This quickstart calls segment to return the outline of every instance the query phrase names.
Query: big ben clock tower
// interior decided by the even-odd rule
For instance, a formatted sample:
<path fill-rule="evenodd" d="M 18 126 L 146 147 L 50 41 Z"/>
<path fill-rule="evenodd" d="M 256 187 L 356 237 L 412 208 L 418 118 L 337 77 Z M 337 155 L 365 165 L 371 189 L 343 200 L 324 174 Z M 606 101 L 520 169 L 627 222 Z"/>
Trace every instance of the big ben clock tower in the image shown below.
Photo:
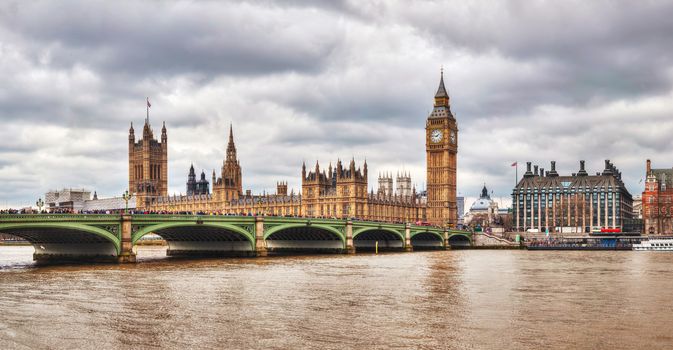
<path fill-rule="evenodd" d="M 434 98 L 434 107 L 432 113 L 428 116 L 426 124 L 426 144 L 427 196 L 427 219 L 429 223 L 442 226 L 456 227 L 457 221 L 456 178 L 457 162 L 458 132 L 456 121 L 450 109 L 449 96 L 444 85 L 442 70 L 438 91 Z"/>

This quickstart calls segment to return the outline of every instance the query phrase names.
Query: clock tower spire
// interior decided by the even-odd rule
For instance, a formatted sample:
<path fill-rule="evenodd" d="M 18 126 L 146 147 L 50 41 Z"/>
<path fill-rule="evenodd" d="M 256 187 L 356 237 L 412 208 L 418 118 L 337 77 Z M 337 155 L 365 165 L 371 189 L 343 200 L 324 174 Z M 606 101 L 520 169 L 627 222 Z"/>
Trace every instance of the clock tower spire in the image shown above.
<path fill-rule="evenodd" d="M 448 109 L 448 113 L 451 114 L 450 107 L 450 99 L 447 91 L 445 87 L 443 76 L 443 68 L 440 74 L 440 81 L 439 86 L 434 98 L 434 108 L 440 107 L 444 107 Z"/>
<path fill-rule="evenodd" d="M 457 165 L 458 131 L 456 120 L 450 109 L 450 99 L 444 83 L 442 68 L 439 86 L 434 98 L 434 107 L 426 122 L 426 159 L 427 181 L 427 209 L 426 213 L 428 222 L 436 225 L 454 227 L 457 223 L 456 175 Z"/>

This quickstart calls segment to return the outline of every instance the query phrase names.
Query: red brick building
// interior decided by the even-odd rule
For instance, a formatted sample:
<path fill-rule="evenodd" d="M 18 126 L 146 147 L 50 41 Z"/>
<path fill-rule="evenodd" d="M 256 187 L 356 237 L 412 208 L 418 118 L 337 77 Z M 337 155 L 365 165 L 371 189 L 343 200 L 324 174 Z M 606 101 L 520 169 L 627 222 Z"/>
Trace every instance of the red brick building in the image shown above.
<path fill-rule="evenodd" d="M 642 201 L 644 228 L 644 233 L 654 235 L 673 235 L 673 168 L 659 169 L 652 169 L 649 158 L 646 163 L 646 178 L 645 189 L 642 196 Z"/>

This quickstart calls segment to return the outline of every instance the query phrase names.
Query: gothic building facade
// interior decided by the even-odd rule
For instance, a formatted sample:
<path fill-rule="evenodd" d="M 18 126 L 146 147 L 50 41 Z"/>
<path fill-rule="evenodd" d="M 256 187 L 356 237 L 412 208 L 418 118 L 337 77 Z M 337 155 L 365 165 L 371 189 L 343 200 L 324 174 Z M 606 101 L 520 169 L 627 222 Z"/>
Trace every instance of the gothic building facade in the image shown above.
<path fill-rule="evenodd" d="M 287 182 L 278 182 L 276 194 L 253 195 L 248 189 L 244 194 L 241 165 L 237 157 L 232 127 L 229 131 L 229 140 L 219 178 L 213 170 L 210 193 L 204 172 L 198 182 L 193 167 L 189 173 L 187 183 L 187 194 L 168 196 L 166 191 L 165 160 L 161 165 L 158 179 L 163 185 L 156 185 L 157 190 L 150 198 L 143 192 L 135 192 L 138 197 L 148 198 L 139 201 L 138 209 L 161 212 L 212 212 L 225 214 L 264 215 L 352 218 L 390 222 L 409 222 L 428 221 L 434 224 L 454 226 L 457 221 L 456 183 L 457 128 L 455 119 L 450 110 L 448 93 L 445 88 L 442 73 L 438 90 L 435 96 L 435 107 L 426 124 L 427 135 L 426 139 L 428 180 L 427 197 L 416 192 L 409 174 L 398 174 L 394 189 L 392 174 L 378 177 L 378 191 L 369 190 L 367 162 L 357 168 L 353 158 L 346 166 L 339 159 L 334 167 L 330 163 L 326 170 L 316 163 L 315 168 L 309 170 L 304 163 L 301 170 L 301 191 L 288 193 Z M 137 190 L 144 189 L 135 177 L 136 159 L 146 159 L 146 153 L 130 154 L 130 189 Z M 143 143 L 166 145 L 164 126 L 161 143 L 153 140 L 151 132 L 144 136 Z M 166 155 L 165 149 L 161 148 L 157 155 Z"/>
<path fill-rule="evenodd" d="M 129 192 L 134 193 L 137 202 L 139 206 L 149 207 L 158 198 L 167 196 L 168 192 L 168 187 L 167 183 L 168 175 L 168 148 L 166 127 L 164 122 L 161 132 L 161 141 L 156 140 L 149 122 L 149 117 L 145 121 L 142 138 L 136 142 L 133 125 L 131 124 L 128 140 L 129 170 Z"/>
<path fill-rule="evenodd" d="M 188 176 L 188 180 L 186 184 L 186 192 L 188 196 L 210 194 L 209 187 L 209 183 L 206 179 L 205 172 L 202 171 L 201 175 L 200 180 L 196 181 L 196 176 L 193 164 L 190 167 Z"/>

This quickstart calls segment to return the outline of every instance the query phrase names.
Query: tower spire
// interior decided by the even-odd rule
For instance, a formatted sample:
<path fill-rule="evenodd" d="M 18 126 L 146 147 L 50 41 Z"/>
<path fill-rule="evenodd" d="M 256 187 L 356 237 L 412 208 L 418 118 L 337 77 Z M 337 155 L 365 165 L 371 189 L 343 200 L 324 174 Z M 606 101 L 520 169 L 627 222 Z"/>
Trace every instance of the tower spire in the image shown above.
<path fill-rule="evenodd" d="M 446 90 L 443 78 L 443 66 L 440 71 L 440 81 L 438 89 L 436 93 L 435 98 L 436 102 L 440 99 L 446 99 L 448 103 L 448 100 L 449 96 L 447 90 Z"/>
<path fill-rule="evenodd" d="M 234 143 L 233 138 L 233 125 L 234 124 L 230 123 L 230 130 L 229 139 L 229 143 L 232 144 Z"/>
<path fill-rule="evenodd" d="M 227 147 L 227 161 L 231 161 L 236 162 L 236 149 L 233 136 L 233 127 L 231 123 L 230 124 L 230 128 L 229 139 Z"/>

